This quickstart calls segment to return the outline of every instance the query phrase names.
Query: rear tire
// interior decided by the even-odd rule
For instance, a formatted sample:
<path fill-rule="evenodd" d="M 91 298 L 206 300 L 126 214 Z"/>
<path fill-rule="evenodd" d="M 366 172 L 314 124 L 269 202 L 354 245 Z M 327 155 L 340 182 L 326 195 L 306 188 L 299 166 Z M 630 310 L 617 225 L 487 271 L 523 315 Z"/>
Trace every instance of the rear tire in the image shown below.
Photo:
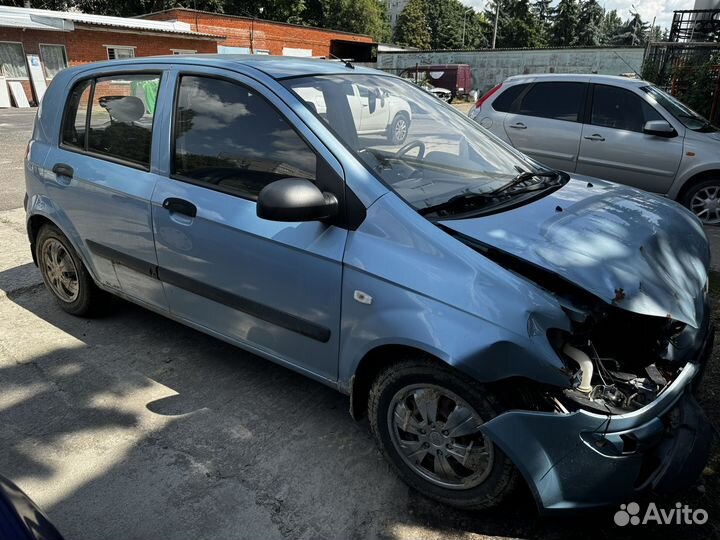
<path fill-rule="evenodd" d="M 697 183 L 688 189 L 680 202 L 689 209 L 706 225 L 716 225 L 720 224 L 720 178 L 711 178 Z"/>
<path fill-rule="evenodd" d="M 60 230 L 54 225 L 46 224 L 39 231 L 36 240 L 36 258 L 46 287 L 52 294 L 59 306 L 68 313 L 78 316 L 91 316 L 99 314 L 102 308 L 108 301 L 109 295 L 97 287 L 82 261 L 70 242 Z"/>
<path fill-rule="evenodd" d="M 476 428 L 496 416 L 502 411 L 490 394 L 477 384 L 449 368 L 421 357 L 394 364 L 379 374 L 371 388 L 368 403 L 368 411 L 371 428 L 381 452 L 401 477 L 410 487 L 435 500 L 455 507 L 467 509 L 485 509 L 497 506 L 506 500 L 514 491 L 518 482 L 518 473 L 509 458 Z"/>

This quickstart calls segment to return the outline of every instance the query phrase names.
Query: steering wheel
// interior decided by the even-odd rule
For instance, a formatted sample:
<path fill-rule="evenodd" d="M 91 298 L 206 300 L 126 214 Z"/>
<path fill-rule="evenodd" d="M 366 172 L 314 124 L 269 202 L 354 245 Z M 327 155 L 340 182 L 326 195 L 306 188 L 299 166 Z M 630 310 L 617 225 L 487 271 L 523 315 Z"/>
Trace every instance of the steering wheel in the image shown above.
<path fill-rule="evenodd" d="M 418 152 L 417 159 L 422 159 L 425 154 L 425 144 L 421 141 L 417 140 L 407 144 L 402 147 L 396 152 L 394 157 L 398 158 L 404 155 L 408 152 L 416 147 L 418 148 Z"/>

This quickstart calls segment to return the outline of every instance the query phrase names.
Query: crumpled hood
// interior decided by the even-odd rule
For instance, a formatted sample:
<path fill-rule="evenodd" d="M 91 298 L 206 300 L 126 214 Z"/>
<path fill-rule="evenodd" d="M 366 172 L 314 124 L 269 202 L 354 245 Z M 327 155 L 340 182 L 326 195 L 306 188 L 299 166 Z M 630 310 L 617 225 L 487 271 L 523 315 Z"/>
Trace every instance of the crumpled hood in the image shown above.
<path fill-rule="evenodd" d="M 611 304 L 639 314 L 668 317 L 699 328 L 704 312 L 704 294 L 710 257 L 709 245 L 701 224 L 694 216 L 674 202 L 636 189 L 592 179 L 592 186 L 586 181 L 572 180 L 559 190 L 539 200 L 512 210 L 477 218 L 441 221 L 442 225 L 478 242 L 510 254 L 553 272 Z"/>

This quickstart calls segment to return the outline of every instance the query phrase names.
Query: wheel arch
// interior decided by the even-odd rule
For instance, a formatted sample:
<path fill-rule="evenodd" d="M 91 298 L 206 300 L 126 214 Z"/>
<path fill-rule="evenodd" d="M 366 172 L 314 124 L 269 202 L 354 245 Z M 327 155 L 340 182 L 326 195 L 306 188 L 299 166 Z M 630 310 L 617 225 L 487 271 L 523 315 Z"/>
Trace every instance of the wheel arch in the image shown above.
<path fill-rule="evenodd" d="M 353 419 L 359 420 L 366 416 L 370 389 L 378 374 L 385 368 L 413 357 L 421 357 L 432 363 L 451 365 L 432 354 L 420 348 L 408 345 L 398 344 L 384 344 L 375 347 L 367 352 L 360 360 L 350 381 L 349 387 L 350 399 L 350 413 Z"/>
<path fill-rule="evenodd" d="M 38 265 L 36 250 L 36 246 L 35 246 L 37 237 L 40 230 L 44 225 L 48 224 L 56 227 L 62 231 L 62 229 L 52 220 L 48 217 L 42 214 L 35 214 L 30 216 L 26 223 L 28 238 L 30 243 L 32 258 L 35 265 Z"/>
<path fill-rule="evenodd" d="M 697 172 L 684 181 L 677 193 L 675 200 L 682 203 L 689 190 L 696 185 L 701 182 L 709 179 L 716 178 L 720 181 L 720 168 L 715 168 Z"/>
<path fill-rule="evenodd" d="M 26 223 L 27 231 L 33 261 L 37 267 L 36 242 L 37 236 L 41 228 L 45 225 L 51 225 L 57 228 L 65 237 L 80 258 L 81 261 L 92 277 L 95 279 L 94 270 L 88 264 L 86 254 L 78 243 L 80 242 L 80 238 L 75 232 L 72 224 L 68 223 L 64 227 L 61 219 L 54 218 L 61 218 L 61 214 L 55 213 L 51 215 L 38 212 L 29 216 Z"/>

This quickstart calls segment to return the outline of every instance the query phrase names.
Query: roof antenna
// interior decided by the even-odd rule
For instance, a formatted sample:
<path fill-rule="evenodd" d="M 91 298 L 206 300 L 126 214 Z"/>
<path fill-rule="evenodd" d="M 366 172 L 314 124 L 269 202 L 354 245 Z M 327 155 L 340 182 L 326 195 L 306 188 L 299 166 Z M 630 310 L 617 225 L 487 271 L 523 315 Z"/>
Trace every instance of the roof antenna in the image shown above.
<path fill-rule="evenodd" d="M 349 68 L 350 69 L 355 69 L 355 66 L 348 60 L 343 59 L 337 56 L 332 53 L 329 53 L 329 56 L 344 63 L 345 67 Z"/>

